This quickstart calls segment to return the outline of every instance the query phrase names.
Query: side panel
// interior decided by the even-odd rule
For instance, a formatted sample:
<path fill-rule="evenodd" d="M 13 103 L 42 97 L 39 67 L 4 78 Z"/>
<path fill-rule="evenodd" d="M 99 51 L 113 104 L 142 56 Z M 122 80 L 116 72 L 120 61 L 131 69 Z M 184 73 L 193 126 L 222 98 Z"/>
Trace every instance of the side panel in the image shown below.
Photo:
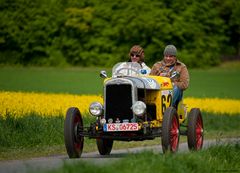
<path fill-rule="evenodd" d="M 161 105 L 160 107 L 161 103 L 161 91 L 159 90 L 148 90 L 146 96 L 146 103 L 150 105 L 156 105 L 156 119 L 159 120 L 161 119 Z"/>
<path fill-rule="evenodd" d="M 167 108 L 171 106 L 173 97 L 173 91 L 171 90 L 161 90 L 161 118 L 162 118 L 164 113 Z"/>
<path fill-rule="evenodd" d="M 156 106 L 156 123 L 155 121 L 152 123 L 159 127 L 161 124 L 163 119 L 163 115 L 166 109 L 170 106 L 171 106 L 173 93 L 172 91 L 173 87 L 170 78 L 158 76 L 147 76 L 158 82 L 160 86 L 160 90 L 149 90 L 147 91 L 147 95 L 146 102 L 149 104 L 155 104 Z"/>
<path fill-rule="evenodd" d="M 151 105 L 155 104 L 156 106 L 156 119 L 160 121 L 162 121 L 164 112 L 165 112 L 166 108 L 170 107 L 172 102 L 172 90 L 164 90 L 156 91 L 152 90 L 147 92 L 146 101 L 146 103 Z"/>
<path fill-rule="evenodd" d="M 156 105 L 156 120 L 152 121 L 153 126 L 156 127 L 160 127 L 161 125 L 162 119 L 161 100 L 161 91 L 159 90 L 148 90 L 146 96 L 146 103 L 150 105 Z"/>

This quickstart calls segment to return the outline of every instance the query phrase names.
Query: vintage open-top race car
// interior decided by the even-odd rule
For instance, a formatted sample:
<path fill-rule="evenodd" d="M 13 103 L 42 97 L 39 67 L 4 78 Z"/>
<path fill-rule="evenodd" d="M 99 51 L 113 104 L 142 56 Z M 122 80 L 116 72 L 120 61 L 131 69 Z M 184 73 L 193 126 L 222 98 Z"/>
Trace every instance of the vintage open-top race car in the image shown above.
<path fill-rule="evenodd" d="M 112 73 L 112 77 L 108 78 L 105 71 L 101 71 L 100 76 L 105 79 L 104 83 L 103 104 L 94 101 L 89 107 L 89 112 L 96 117 L 96 121 L 87 126 L 83 125 L 83 120 L 80 112 L 77 107 L 70 107 L 67 111 L 64 127 L 64 134 L 66 150 L 70 158 L 76 158 L 80 157 L 83 149 L 84 137 L 95 138 L 97 144 L 98 150 L 101 155 L 107 155 L 111 152 L 114 140 L 127 141 L 135 141 L 150 140 L 160 136 L 162 140 L 162 148 L 164 153 L 168 151 L 175 153 L 178 149 L 180 135 L 187 135 L 189 149 L 194 150 L 198 150 L 202 148 L 203 142 L 203 122 L 200 110 L 199 108 L 192 108 L 188 114 L 182 99 L 176 108 L 171 106 L 173 95 L 173 85 L 170 79 L 179 76 L 178 72 L 173 72 L 170 78 L 166 77 L 145 75 L 145 72 L 138 63 L 125 62 L 116 64 L 113 68 Z"/>

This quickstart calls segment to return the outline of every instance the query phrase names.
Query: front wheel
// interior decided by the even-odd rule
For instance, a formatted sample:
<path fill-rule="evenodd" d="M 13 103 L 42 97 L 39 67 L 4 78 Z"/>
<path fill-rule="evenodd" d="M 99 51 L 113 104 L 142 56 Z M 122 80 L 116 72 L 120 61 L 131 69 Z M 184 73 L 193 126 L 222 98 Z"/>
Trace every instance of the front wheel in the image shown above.
<path fill-rule="evenodd" d="M 165 110 L 163 119 L 162 128 L 162 147 L 163 153 L 165 153 L 169 151 L 173 153 L 177 151 L 178 150 L 179 140 L 179 122 L 176 110 L 174 107 L 170 107 Z"/>
<path fill-rule="evenodd" d="M 83 124 L 82 117 L 78 108 L 74 107 L 72 107 L 67 110 L 66 117 L 64 124 L 64 133 L 65 145 L 69 158 L 79 158 L 81 155 L 83 148 L 84 141 L 84 137 L 83 136 L 79 136 L 78 133 L 79 129 L 83 129 Z"/>
<path fill-rule="evenodd" d="M 200 110 L 201 109 L 196 108 L 192 108 L 188 116 L 188 126 L 187 130 L 188 148 L 191 150 L 200 150 L 202 148 L 203 142 L 203 130 L 204 132 L 202 116 Z"/>
<path fill-rule="evenodd" d="M 101 154 L 99 155 L 109 155 L 112 149 L 113 144 L 113 140 L 111 139 L 96 139 L 96 141 L 99 153 Z"/>

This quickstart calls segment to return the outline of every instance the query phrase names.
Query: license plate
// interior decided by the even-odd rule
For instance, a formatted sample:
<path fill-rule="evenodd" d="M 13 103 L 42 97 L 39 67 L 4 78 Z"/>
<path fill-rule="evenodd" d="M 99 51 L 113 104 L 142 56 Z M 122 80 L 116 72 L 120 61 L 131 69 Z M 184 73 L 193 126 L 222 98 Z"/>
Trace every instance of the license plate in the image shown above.
<path fill-rule="evenodd" d="M 138 123 L 110 123 L 108 124 L 104 124 L 104 131 L 110 132 L 119 131 L 138 131 Z"/>

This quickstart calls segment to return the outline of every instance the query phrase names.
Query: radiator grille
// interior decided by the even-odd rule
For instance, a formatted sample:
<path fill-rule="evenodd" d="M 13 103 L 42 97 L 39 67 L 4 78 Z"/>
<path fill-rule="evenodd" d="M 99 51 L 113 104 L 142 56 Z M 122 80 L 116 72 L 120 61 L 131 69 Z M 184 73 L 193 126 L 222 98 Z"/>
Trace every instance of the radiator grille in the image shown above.
<path fill-rule="evenodd" d="M 108 85 L 106 86 L 105 109 L 105 117 L 108 123 L 108 119 L 111 118 L 112 118 L 114 122 L 115 122 L 117 118 L 122 122 L 122 120 L 128 119 L 130 121 L 133 117 L 133 113 L 131 109 L 132 103 L 132 92 L 131 85 L 127 84 L 122 85 L 113 84 L 115 85 Z"/>

